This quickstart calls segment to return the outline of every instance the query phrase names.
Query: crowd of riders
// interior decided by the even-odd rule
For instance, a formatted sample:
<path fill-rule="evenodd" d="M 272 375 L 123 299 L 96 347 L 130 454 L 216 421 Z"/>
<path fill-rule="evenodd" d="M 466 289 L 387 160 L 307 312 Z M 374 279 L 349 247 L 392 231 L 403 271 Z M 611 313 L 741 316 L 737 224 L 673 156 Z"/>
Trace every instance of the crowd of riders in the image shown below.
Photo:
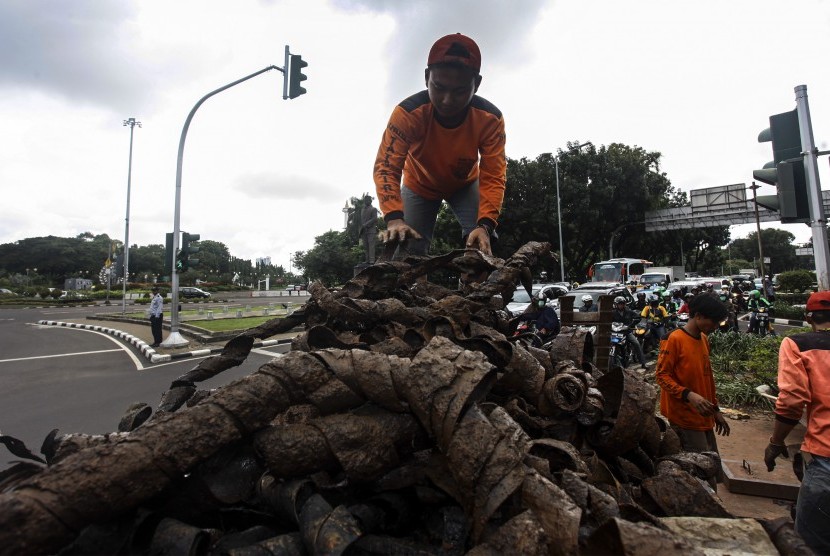
<path fill-rule="evenodd" d="M 720 324 L 717 332 L 739 332 L 738 316 L 747 311 L 750 315 L 748 332 L 763 335 L 775 333 L 771 325 L 772 297 L 757 289 L 753 289 L 746 293 L 739 283 L 732 283 L 724 279 L 718 289 L 711 282 L 687 288 L 668 288 L 658 287 L 650 292 L 637 291 L 633 304 L 627 298 L 619 295 L 614 300 L 614 321 L 626 324 L 626 339 L 631 348 L 632 358 L 635 356 L 645 366 L 645 354 L 654 349 L 675 329 L 683 326 L 689 318 L 689 306 L 692 299 L 699 295 L 705 294 L 717 297 L 726 308 L 727 316 Z M 517 335 L 531 330 L 544 341 L 552 339 L 558 334 L 560 326 L 558 315 L 548 304 L 555 296 L 550 290 L 534 300 L 517 319 Z M 586 293 L 580 297 L 581 305 L 575 309 L 579 312 L 598 312 L 598 306 L 592 295 Z"/>

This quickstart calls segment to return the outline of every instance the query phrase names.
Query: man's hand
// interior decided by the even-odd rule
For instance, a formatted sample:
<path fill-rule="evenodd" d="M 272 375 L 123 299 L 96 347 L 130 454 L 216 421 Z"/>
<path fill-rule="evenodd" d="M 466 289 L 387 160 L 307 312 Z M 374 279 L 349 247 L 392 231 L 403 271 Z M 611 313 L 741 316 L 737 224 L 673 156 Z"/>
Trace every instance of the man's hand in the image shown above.
<path fill-rule="evenodd" d="M 702 416 L 711 416 L 714 412 L 714 404 L 704 398 L 700 395 L 694 392 L 690 392 L 687 399 L 695 411 L 696 411 Z"/>
<path fill-rule="evenodd" d="M 482 227 L 476 227 L 469 235 L 466 242 L 466 248 L 476 248 L 486 255 L 491 256 L 492 254 L 490 240 L 490 236 L 487 230 Z"/>
<path fill-rule="evenodd" d="M 387 222 L 387 229 L 379 232 L 378 236 L 379 240 L 385 243 L 387 242 L 394 241 L 402 242 L 408 239 L 421 239 L 422 236 L 416 231 L 405 223 L 404 219 L 395 219 Z"/>
<path fill-rule="evenodd" d="M 728 436 L 730 433 L 730 427 L 723 415 L 720 411 L 716 411 L 714 415 L 715 425 L 715 430 L 716 434 L 723 436 Z"/>
<path fill-rule="evenodd" d="M 783 454 L 785 458 L 789 458 L 789 454 L 785 445 L 778 445 L 769 443 L 764 453 L 764 459 L 768 472 L 771 472 L 775 467 L 776 463 L 775 461 L 778 456 Z"/>

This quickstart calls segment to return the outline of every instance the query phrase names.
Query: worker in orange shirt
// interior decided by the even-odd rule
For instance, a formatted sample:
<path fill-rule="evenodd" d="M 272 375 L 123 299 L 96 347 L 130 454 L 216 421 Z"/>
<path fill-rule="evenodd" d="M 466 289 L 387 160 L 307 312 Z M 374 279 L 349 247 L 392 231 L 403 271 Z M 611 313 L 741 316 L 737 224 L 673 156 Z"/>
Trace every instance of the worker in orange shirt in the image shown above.
<path fill-rule="evenodd" d="M 473 39 L 459 33 L 442 37 L 435 42 L 429 53 L 425 73 L 426 89 L 407 98 L 395 107 L 383 135 L 376 159 L 373 174 L 379 203 L 387 227 L 380 235 L 382 241 L 407 241 L 406 248 L 409 254 L 425 255 L 428 251 L 440 206 L 446 201 L 458 220 L 467 246 L 492 255 L 491 245 L 503 201 L 506 177 L 505 130 L 501 112 L 493 104 L 476 94 L 481 83 L 481 52 Z M 399 248 L 397 256 L 404 255 Z"/>
<path fill-rule="evenodd" d="M 716 295 L 704 293 L 696 296 L 689 303 L 689 319 L 684 326 L 671 332 L 661 344 L 656 369 L 656 381 L 661 388 L 660 409 L 678 435 L 684 450 L 693 452 L 718 451 L 715 433 L 728 436 L 730 429 L 718 406 L 707 335 L 715 331 L 726 316 L 727 310 Z M 716 483 L 714 479 L 710 483 L 715 489 Z"/>
<path fill-rule="evenodd" d="M 796 505 L 795 530 L 817 554 L 830 554 L 830 290 L 811 294 L 806 304 L 806 318 L 813 331 L 791 335 L 783 339 L 779 351 L 778 380 L 779 394 L 776 403 L 774 428 L 764 455 L 768 471 L 774 470 L 776 456 L 788 453 L 784 443 L 788 434 L 806 411 L 807 428 L 801 450 L 806 465 Z"/>

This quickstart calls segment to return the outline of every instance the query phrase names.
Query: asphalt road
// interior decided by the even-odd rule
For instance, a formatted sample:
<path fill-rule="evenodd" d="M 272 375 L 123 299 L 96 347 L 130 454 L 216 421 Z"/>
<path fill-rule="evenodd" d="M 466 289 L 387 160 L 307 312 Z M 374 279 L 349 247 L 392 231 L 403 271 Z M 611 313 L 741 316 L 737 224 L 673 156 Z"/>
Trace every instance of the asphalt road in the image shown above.
<path fill-rule="evenodd" d="M 144 402 L 154 408 L 172 381 L 197 365 L 201 358 L 190 358 L 154 365 L 141 356 L 135 348 L 110 335 L 88 330 L 36 325 L 40 319 L 58 320 L 82 316 L 87 313 L 120 312 L 120 307 L 0 309 L 0 433 L 22 439 L 33 452 L 38 453 L 43 439 L 52 429 L 57 428 L 63 433 L 100 434 L 115 431 L 122 415 L 133 402 Z M 218 387 L 255 370 L 282 351 L 282 347 L 255 349 L 243 364 L 197 386 L 206 389 Z M 0 445 L 0 471 L 17 458 Z"/>

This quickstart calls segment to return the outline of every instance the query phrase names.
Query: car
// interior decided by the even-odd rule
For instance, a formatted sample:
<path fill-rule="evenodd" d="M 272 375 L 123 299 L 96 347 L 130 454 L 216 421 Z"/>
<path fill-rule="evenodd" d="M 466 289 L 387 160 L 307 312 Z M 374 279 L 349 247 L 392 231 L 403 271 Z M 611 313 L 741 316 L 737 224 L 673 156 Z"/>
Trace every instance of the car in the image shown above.
<path fill-rule="evenodd" d="M 687 292 L 688 293 L 695 287 L 704 287 L 704 281 L 699 279 L 690 279 L 688 280 L 676 281 L 669 284 L 667 289 L 671 291 L 675 289 L 679 289 L 684 296 Z"/>
<path fill-rule="evenodd" d="M 549 291 L 553 293 L 553 300 L 548 302 L 558 311 L 558 302 L 556 298 L 566 294 L 568 290 L 566 287 L 559 284 L 546 284 L 540 283 L 532 285 L 531 289 L 533 297 L 536 298 L 544 294 Z M 512 315 L 518 315 L 524 312 L 531 302 L 531 298 L 524 287 L 520 286 L 514 291 L 512 301 L 505 306 Z"/>
<path fill-rule="evenodd" d="M 181 287 L 179 291 L 180 296 L 184 298 L 210 298 L 211 294 L 199 288 L 193 287 Z"/>
<path fill-rule="evenodd" d="M 4 288 L 0 288 L 0 295 L 4 295 L 15 296 L 16 294 L 12 291 L 8 289 Z"/>
<path fill-rule="evenodd" d="M 624 284 L 612 282 L 590 282 L 581 285 L 567 293 L 565 297 L 575 297 L 573 306 L 575 311 L 583 305 L 581 298 L 587 294 L 591 295 L 595 304 L 597 304 L 598 300 L 601 295 L 608 295 L 614 297 L 621 296 L 625 298 L 629 306 L 633 307 L 635 300 L 630 291 Z"/>
<path fill-rule="evenodd" d="M 764 290 L 763 278 L 756 278 L 753 280 L 754 288 L 755 289 L 763 292 Z"/>

